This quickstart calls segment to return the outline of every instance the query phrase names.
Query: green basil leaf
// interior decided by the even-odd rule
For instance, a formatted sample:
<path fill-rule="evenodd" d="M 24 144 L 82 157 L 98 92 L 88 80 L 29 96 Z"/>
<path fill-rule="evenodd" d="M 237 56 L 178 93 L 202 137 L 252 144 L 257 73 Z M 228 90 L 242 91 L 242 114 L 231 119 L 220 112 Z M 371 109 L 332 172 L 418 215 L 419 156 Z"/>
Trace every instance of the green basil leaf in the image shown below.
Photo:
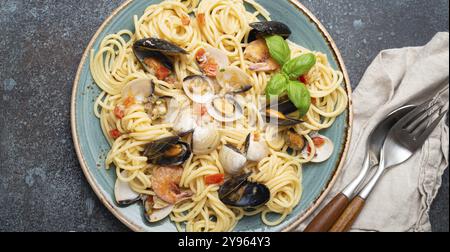
<path fill-rule="evenodd" d="M 316 64 L 316 57 L 314 54 L 310 53 L 309 54 L 305 54 L 295 58 L 287 62 L 283 67 L 283 72 L 292 80 L 298 79 L 300 76 L 310 71 L 312 67 Z"/>
<path fill-rule="evenodd" d="M 283 74 L 279 73 L 271 77 L 266 88 L 266 94 L 269 96 L 279 96 L 285 92 L 287 92 L 286 91 L 288 84 L 288 77 Z"/>
<path fill-rule="evenodd" d="M 310 108 L 311 104 L 311 96 L 309 91 L 305 85 L 297 81 L 289 81 L 289 83 L 287 89 L 288 94 L 289 98 L 294 105 L 296 106 L 300 113 L 300 117 L 306 115 Z"/>
<path fill-rule="evenodd" d="M 290 60 L 291 56 L 291 51 L 288 44 L 284 38 L 278 35 L 273 35 L 265 38 L 270 53 L 273 59 L 274 59 L 282 66 L 288 61 Z"/>

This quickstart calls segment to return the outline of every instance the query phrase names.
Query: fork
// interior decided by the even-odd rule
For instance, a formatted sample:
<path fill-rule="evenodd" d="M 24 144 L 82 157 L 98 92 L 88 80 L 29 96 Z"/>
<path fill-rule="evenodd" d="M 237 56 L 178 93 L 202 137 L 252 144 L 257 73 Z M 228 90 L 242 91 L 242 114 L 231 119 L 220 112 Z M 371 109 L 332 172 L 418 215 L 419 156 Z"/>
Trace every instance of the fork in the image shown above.
<path fill-rule="evenodd" d="M 397 122 L 388 134 L 380 154 L 380 163 L 376 173 L 357 196 L 352 201 L 330 230 L 330 232 L 347 232 L 352 226 L 361 212 L 367 199 L 386 170 L 390 168 L 405 162 L 418 150 L 422 147 L 425 142 L 447 113 L 448 109 L 443 111 L 444 106 L 439 106 L 432 99 L 419 106 Z"/>

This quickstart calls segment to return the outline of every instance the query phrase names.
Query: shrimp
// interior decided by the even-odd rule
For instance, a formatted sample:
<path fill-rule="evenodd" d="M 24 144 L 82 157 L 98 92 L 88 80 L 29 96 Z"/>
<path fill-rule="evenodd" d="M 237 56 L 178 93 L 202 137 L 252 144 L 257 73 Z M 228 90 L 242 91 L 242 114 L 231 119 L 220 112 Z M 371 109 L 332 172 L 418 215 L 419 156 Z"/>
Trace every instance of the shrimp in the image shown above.
<path fill-rule="evenodd" d="M 174 167 L 170 167 L 160 166 L 162 167 L 155 168 L 153 172 L 151 181 L 153 190 L 158 197 L 164 201 L 170 204 L 175 204 L 179 202 L 192 196 L 192 192 L 188 191 L 183 191 L 179 186 L 183 172 L 183 168 L 179 166 Z"/>

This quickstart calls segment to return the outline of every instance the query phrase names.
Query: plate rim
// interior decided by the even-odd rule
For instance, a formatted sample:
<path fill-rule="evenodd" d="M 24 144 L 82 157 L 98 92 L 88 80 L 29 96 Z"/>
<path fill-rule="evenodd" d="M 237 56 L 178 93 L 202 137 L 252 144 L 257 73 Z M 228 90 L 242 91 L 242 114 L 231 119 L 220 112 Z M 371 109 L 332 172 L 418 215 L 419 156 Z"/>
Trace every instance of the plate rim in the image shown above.
<path fill-rule="evenodd" d="M 337 64 L 341 70 L 344 76 L 345 87 L 349 100 L 347 110 L 346 124 L 347 124 L 345 141 L 343 142 L 344 147 L 339 155 L 340 159 L 335 168 L 332 176 L 316 200 L 312 202 L 310 206 L 301 214 L 295 217 L 293 223 L 284 228 L 277 231 L 288 232 L 292 231 L 308 218 L 316 210 L 329 194 L 336 182 L 343 169 L 350 145 L 350 141 L 352 136 L 353 118 L 352 90 L 349 77 L 348 72 L 341 54 L 333 39 L 323 25 L 313 13 L 297 0 L 286 0 L 306 16 L 316 27 L 326 41 L 332 52 Z M 93 190 L 102 203 L 116 218 L 133 231 L 140 232 L 145 231 L 141 227 L 122 214 L 112 205 L 108 201 L 102 192 L 98 184 L 94 182 L 94 179 L 87 165 L 81 150 L 80 143 L 78 135 L 76 119 L 76 105 L 78 84 L 85 63 L 89 56 L 90 52 L 98 38 L 105 28 L 117 14 L 131 4 L 135 0 L 126 0 L 110 14 L 97 30 L 89 42 L 84 51 L 77 70 L 75 79 L 72 86 L 71 105 L 71 128 L 72 138 L 77 157 L 85 177 Z"/>

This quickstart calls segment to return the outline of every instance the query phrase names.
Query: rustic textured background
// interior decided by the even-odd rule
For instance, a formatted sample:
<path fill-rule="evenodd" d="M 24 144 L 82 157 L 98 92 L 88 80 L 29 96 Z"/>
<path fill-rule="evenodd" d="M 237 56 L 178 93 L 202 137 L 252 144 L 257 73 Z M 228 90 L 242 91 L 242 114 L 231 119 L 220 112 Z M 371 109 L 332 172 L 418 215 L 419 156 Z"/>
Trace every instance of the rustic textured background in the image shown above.
<path fill-rule="evenodd" d="M 0 231 L 128 231 L 126 227 L 113 217 L 96 197 L 82 174 L 72 144 L 70 129 L 70 98 L 72 85 L 80 58 L 91 37 L 110 13 L 121 4 L 122 0 L 42 0 L 38 1 L 16 0 L 0 0 L 0 177 Z M 449 31 L 448 0 L 377 0 L 309 0 L 303 2 L 323 23 L 331 33 L 342 53 L 349 71 L 353 87 L 357 85 L 367 66 L 380 50 L 389 48 L 424 45 L 437 31 Z M 443 178 L 443 186 L 430 213 L 434 231 L 449 231 L 449 181 L 448 170 Z"/>

